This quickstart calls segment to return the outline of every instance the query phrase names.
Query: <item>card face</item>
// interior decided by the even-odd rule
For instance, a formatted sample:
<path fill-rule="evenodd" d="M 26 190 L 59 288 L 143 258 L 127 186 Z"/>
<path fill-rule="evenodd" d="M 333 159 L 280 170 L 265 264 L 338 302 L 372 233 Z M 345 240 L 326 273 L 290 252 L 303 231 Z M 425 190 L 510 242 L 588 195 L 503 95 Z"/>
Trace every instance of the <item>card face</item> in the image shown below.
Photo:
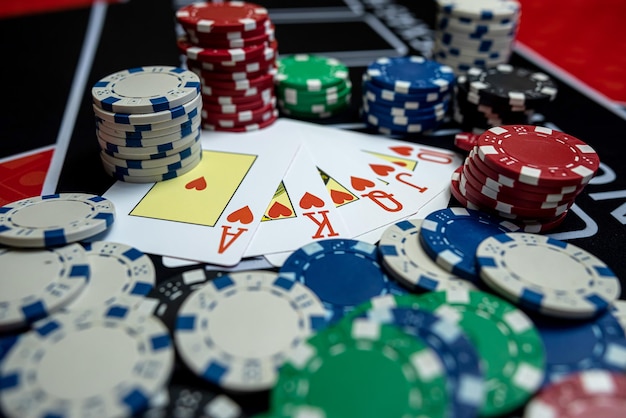
<path fill-rule="evenodd" d="M 136 184 L 117 182 L 103 195 L 115 203 L 117 214 L 116 219 L 107 235 L 106 240 L 124 242 L 145 252 L 227 266 L 232 266 L 240 261 L 257 228 L 278 184 L 284 176 L 300 145 L 300 141 L 288 132 L 289 127 L 279 121 L 264 130 L 246 133 L 202 132 L 203 157 L 198 166 L 188 173 L 171 180 L 148 184 Z"/>
<path fill-rule="evenodd" d="M 351 235 L 327 191 L 307 148 L 303 146 L 299 150 L 284 178 L 280 183 L 246 252 L 246 256 L 254 256 L 294 250 L 313 241 L 331 238 L 349 237 Z"/>
<path fill-rule="evenodd" d="M 309 149 L 331 196 L 351 232 L 358 236 L 412 215 L 442 191 L 449 188 L 451 174 L 462 162 L 461 156 L 447 150 L 376 136 L 336 129 L 330 129 L 312 124 L 298 123 L 303 136 L 304 143 Z"/>

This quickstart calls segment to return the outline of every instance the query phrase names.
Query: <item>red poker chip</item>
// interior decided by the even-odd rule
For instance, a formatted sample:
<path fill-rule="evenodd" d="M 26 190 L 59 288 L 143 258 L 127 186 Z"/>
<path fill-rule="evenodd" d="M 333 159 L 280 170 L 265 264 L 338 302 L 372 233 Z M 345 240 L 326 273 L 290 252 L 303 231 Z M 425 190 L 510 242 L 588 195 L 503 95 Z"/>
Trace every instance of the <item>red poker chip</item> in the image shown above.
<path fill-rule="evenodd" d="M 248 132 L 263 129 L 273 124 L 278 118 L 278 112 L 275 112 L 271 118 L 263 122 L 259 123 L 248 124 L 243 126 L 236 126 L 231 128 L 225 127 L 220 126 L 207 123 L 203 123 L 202 128 L 206 130 L 213 131 L 238 132 Z"/>
<path fill-rule="evenodd" d="M 548 417 L 571 418 L 593 417 L 612 418 L 623 417 L 626 410 L 626 375 L 597 369 L 593 369 L 572 374 L 557 382 L 546 386 L 531 399 L 525 409 L 524 418 L 539 418 Z"/>
<path fill-rule="evenodd" d="M 207 36 L 207 34 L 201 34 L 189 33 L 187 34 L 188 38 L 195 46 L 211 49 L 226 49 L 241 48 L 261 45 L 264 44 L 269 43 L 275 40 L 275 32 L 273 27 L 260 35 L 236 39 L 217 39 L 213 36 Z"/>
<path fill-rule="evenodd" d="M 271 73 L 267 73 L 262 76 L 250 79 L 231 81 L 216 80 L 211 77 L 201 77 L 202 85 L 210 87 L 211 89 L 226 90 L 247 90 L 253 88 L 263 89 L 273 86 L 274 82 L 274 75 Z"/>
<path fill-rule="evenodd" d="M 587 184 L 595 174 L 599 166 L 599 157 L 593 148 L 576 137 L 546 127 L 529 125 L 506 125 L 491 128 L 484 132 L 478 139 L 476 154 L 485 164 L 496 171 L 521 183 L 537 186 L 578 186 Z"/>
<path fill-rule="evenodd" d="M 271 103 L 275 108 L 276 104 L 276 98 L 271 96 L 268 100 L 264 99 L 247 103 L 239 104 L 228 104 L 222 105 L 210 103 L 208 104 L 203 104 L 203 112 L 225 115 L 230 114 L 235 114 L 247 111 L 259 109 Z"/>
<path fill-rule="evenodd" d="M 179 23 L 183 26 L 193 28 L 197 31 L 203 33 L 238 31 L 248 32 L 255 30 L 264 24 L 269 18 L 267 9 L 256 4 L 237 1 L 225 2 L 213 3 L 207 2 L 190 4 L 179 9 L 176 13 L 176 17 Z"/>
<path fill-rule="evenodd" d="M 479 170 L 498 182 L 507 186 L 508 187 L 531 192 L 551 194 L 568 194 L 581 191 L 584 186 L 558 186 L 554 187 L 544 186 L 534 186 L 523 183 L 501 174 L 500 174 L 492 168 L 488 166 L 472 151 L 470 154 L 470 159 L 472 160 L 472 164 L 478 168 Z"/>
<path fill-rule="evenodd" d="M 205 62 L 193 59 L 188 57 L 187 60 L 193 66 L 199 68 L 204 71 L 211 71 L 232 73 L 233 72 L 244 72 L 248 73 L 260 71 L 262 69 L 271 66 L 275 66 L 277 48 L 274 48 L 275 43 L 270 43 L 271 47 L 266 50 L 261 58 L 244 62 L 234 62 L 230 61 L 216 62 Z M 196 64 L 200 62 L 200 66 Z"/>
<path fill-rule="evenodd" d="M 241 48 L 225 49 L 218 49 L 204 48 L 191 43 L 187 37 L 179 37 L 177 40 L 178 49 L 189 58 L 197 61 L 224 64 L 225 63 L 243 63 L 266 56 L 270 47 L 270 43 L 265 43 Z"/>
<path fill-rule="evenodd" d="M 488 187 L 473 176 L 472 172 L 465 166 L 462 172 L 462 174 L 466 182 L 470 184 L 473 188 L 484 196 L 496 201 L 506 204 L 512 205 L 520 208 L 535 209 L 542 209 L 557 208 L 558 206 L 572 204 L 574 199 L 568 199 L 550 202 L 531 200 L 526 200 L 520 195 L 507 195 L 494 190 Z"/>
<path fill-rule="evenodd" d="M 257 28 L 258 29 L 247 31 L 209 32 L 211 33 L 199 32 L 194 28 L 185 25 L 181 25 L 187 35 L 191 38 L 197 38 L 211 41 L 224 42 L 247 39 L 261 36 L 274 29 L 273 23 L 269 19 Z"/>
<path fill-rule="evenodd" d="M 473 133 L 467 132 L 461 132 L 463 133 L 456 134 L 454 140 L 454 145 L 458 148 L 464 151 L 469 151 L 473 149 L 477 143 L 479 135 Z"/>
<path fill-rule="evenodd" d="M 518 231 L 533 233 L 545 233 L 559 226 L 566 219 L 567 211 L 561 215 L 555 218 L 541 219 L 513 219 L 509 216 L 500 216 L 516 226 Z M 491 214 L 498 215 L 495 211 L 487 209 L 480 205 L 475 204 L 465 196 L 465 190 L 461 190 L 460 183 L 460 177 L 464 166 L 459 166 L 452 175 L 450 190 L 453 197 L 463 206 L 469 209 L 478 210 Z"/>
<path fill-rule="evenodd" d="M 268 86 L 252 87 L 248 89 L 242 90 L 228 89 L 224 89 L 214 88 L 210 86 L 203 85 L 201 88 L 201 94 L 205 97 L 217 96 L 218 97 L 249 97 L 258 95 L 265 90 L 272 87 Z"/>
<path fill-rule="evenodd" d="M 481 171 L 476 165 L 473 159 L 468 159 L 465 168 L 466 177 L 472 177 L 479 184 L 490 189 L 499 196 L 511 198 L 516 198 L 529 201 L 538 202 L 559 202 L 573 200 L 580 193 L 577 191 L 566 194 L 533 192 L 524 190 L 519 188 L 511 188 L 491 178 Z"/>
<path fill-rule="evenodd" d="M 271 73 L 274 78 L 275 67 L 269 65 L 268 67 L 257 72 L 248 73 L 244 72 L 237 72 L 227 73 L 211 71 L 204 71 L 200 69 L 193 67 L 189 67 L 191 71 L 197 74 L 200 78 L 204 78 L 224 82 L 231 82 L 243 80 L 251 80 Z"/>
<path fill-rule="evenodd" d="M 554 208 L 529 208 L 511 204 L 493 199 L 482 194 L 473 186 L 469 183 L 461 172 L 460 181 L 460 188 L 468 199 L 478 205 L 495 211 L 499 214 L 510 215 L 509 219 L 532 218 L 553 218 L 559 216 L 570 208 L 573 203 L 563 204 Z"/>
<path fill-rule="evenodd" d="M 255 109 L 228 114 L 213 112 L 206 110 L 202 110 L 202 122 L 222 126 L 231 126 L 239 124 L 246 124 L 262 122 L 270 118 L 276 109 L 272 102 Z"/>
<path fill-rule="evenodd" d="M 254 95 L 240 95 L 242 96 L 226 95 L 222 96 L 216 95 L 202 95 L 203 106 L 207 105 L 228 105 L 233 104 L 240 105 L 240 104 L 256 102 L 266 100 L 264 101 L 269 101 L 274 96 L 274 92 L 273 87 L 269 89 L 261 90 L 258 94 Z"/>

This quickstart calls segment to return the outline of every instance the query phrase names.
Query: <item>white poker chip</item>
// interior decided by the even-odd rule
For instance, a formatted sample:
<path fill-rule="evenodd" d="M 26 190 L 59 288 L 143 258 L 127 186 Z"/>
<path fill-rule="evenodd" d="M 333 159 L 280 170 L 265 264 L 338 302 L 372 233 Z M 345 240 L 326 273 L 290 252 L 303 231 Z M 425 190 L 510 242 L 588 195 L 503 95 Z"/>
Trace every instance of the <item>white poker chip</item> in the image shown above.
<path fill-rule="evenodd" d="M 222 276 L 208 282 L 188 297 L 179 310 L 174 335 L 177 350 L 185 364 L 197 375 L 225 389 L 245 392 L 270 389 L 276 381 L 278 370 L 290 352 L 314 332 L 327 325 L 326 314 L 323 304 L 309 288 L 298 282 L 278 277 L 276 273 L 267 271 L 246 271 Z"/>
<path fill-rule="evenodd" d="M 443 290 L 452 290 L 462 288 L 469 290 L 476 289 L 472 283 L 446 271 L 434 262 L 430 256 L 423 250 L 419 241 L 419 233 L 422 223 L 422 219 L 410 219 L 395 223 L 385 230 L 378 244 L 378 250 L 382 257 L 382 263 L 393 276 L 412 290 L 438 291 Z"/>
<path fill-rule="evenodd" d="M 61 312 L 36 323 L 32 331 L 19 338 L 0 366 L 3 385 L 0 394 L 0 405 L 3 412 L 9 417 L 94 417 L 131 416 L 147 407 L 151 398 L 164 390 L 173 370 L 174 360 L 174 349 L 166 327 L 155 317 L 144 315 L 124 305 L 114 305 L 104 311 L 99 309 Z"/>
<path fill-rule="evenodd" d="M 519 13 L 521 5 L 518 1 L 512 0 L 437 0 L 439 8 L 448 15 L 471 19 L 488 21 L 513 16 Z"/>
<path fill-rule="evenodd" d="M 154 125 L 163 123 L 163 125 L 158 125 L 153 129 L 159 129 L 170 125 L 166 122 L 175 121 L 184 122 L 201 110 L 203 101 L 201 95 L 198 95 L 190 101 L 182 105 L 169 109 L 151 113 L 138 113 L 138 114 L 114 112 L 107 111 L 92 103 L 92 105 L 96 118 L 101 119 L 110 123 L 116 123 L 119 127 L 133 125 L 134 130 L 139 126 L 148 126 L 152 128 Z"/>
<path fill-rule="evenodd" d="M 109 75 L 96 82 L 92 89 L 93 103 L 102 109 L 110 112 L 135 114 L 142 113 L 153 113 L 171 109 L 189 102 L 200 93 L 201 84 L 197 75 L 191 71 L 179 67 L 163 66 L 149 66 L 123 70 Z"/>
<path fill-rule="evenodd" d="M 39 248 L 62 245 L 90 238 L 106 230 L 115 220 L 115 207 L 111 201 L 101 196 L 81 193 L 61 193 L 61 194 L 38 196 L 17 201 L 0 207 L 0 244 L 17 247 Z"/>
<path fill-rule="evenodd" d="M 63 307 L 79 295 L 84 289 L 90 276 L 90 267 L 85 250 L 78 244 L 70 244 L 63 247 L 36 249 L 0 248 L 0 264 L 2 271 L 0 278 L 0 330 L 5 331 L 17 328 L 45 317 Z"/>
<path fill-rule="evenodd" d="M 122 303 L 133 308 L 142 303 L 145 297 L 155 285 L 156 277 L 155 267 L 150 257 L 134 247 L 119 243 L 104 241 L 94 241 L 96 242 L 82 244 L 85 250 L 91 273 L 88 284 L 79 296 L 65 307 L 69 310 L 76 310 L 100 307 L 104 308 L 114 303 Z"/>
<path fill-rule="evenodd" d="M 510 232 L 489 237 L 479 244 L 476 255 L 481 277 L 487 285 L 505 297 L 527 308 L 550 316 L 568 318 L 588 318 L 608 309 L 619 296 L 621 291 L 620 281 L 606 264 L 590 253 L 574 245 L 542 235 L 516 232 Z"/>

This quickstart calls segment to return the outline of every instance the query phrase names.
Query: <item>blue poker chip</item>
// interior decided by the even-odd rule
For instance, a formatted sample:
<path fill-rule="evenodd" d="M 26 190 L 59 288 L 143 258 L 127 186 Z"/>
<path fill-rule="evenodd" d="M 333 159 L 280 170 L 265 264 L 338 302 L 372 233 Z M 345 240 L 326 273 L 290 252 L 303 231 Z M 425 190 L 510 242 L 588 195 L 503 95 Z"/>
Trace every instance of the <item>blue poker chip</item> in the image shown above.
<path fill-rule="evenodd" d="M 609 311 L 591 320 L 583 321 L 563 321 L 551 320 L 545 317 L 533 319 L 545 347 L 546 359 L 544 386 L 558 381 L 570 374 L 589 369 L 601 369 L 622 372 L 626 372 L 626 340 L 623 329 L 617 319 Z"/>
<path fill-rule="evenodd" d="M 389 294 L 405 294 L 406 291 L 389 279 L 379 264 L 377 246 L 361 241 L 349 239 L 327 239 L 308 244 L 298 249 L 289 256 L 279 271 L 279 277 L 297 281 L 302 283 L 314 291 L 325 306 L 331 321 L 338 320 L 358 305 L 368 301 L 373 297 Z"/>
<path fill-rule="evenodd" d="M 457 324 L 427 311 L 407 306 L 373 308 L 356 316 L 352 321 L 367 317 L 370 320 L 399 327 L 406 333 L 420 339 L 430 347 L 440 358 L 445 369 L 447 380 L 447 388 L 450 395 L 450 407 L 449 416 L 459 418 L 468 417 L 476 417 L 484 401 L 485 386 L 484 375 L 480 367 L 480 359 L 475 347 Z"/>
<path fill-rule="evenodd" d="M 193 72 L 179 67 L 163 66 L 149 66 L 123 70 L 109 75 L 96 82 L 92 88 L 92 95 L 93 103 L 102 109 L 110 112 L 136 114 L 158 112 L 172 109 L 189 102 L 200 94 L 201 86 L 199 77 Z"/>
<path fill-rule="evenodd" d="M 362 114 L 363 119 L 367 126 L 375 129 L 382 133 L 396 134 L 421 133 L 437 128 L 442 121 L 444 116 L 443 114 L 439 117 L 434 117 L 427 119 L 412 120 L 406 117 L 392 117 L 385 115 L 376 114 L 364 111 Z"/>
<path fill-rule="evenodd" d="M 408 109 L 417 110 L 421 108 L 428 108 L 434 105 L 451 99 L 451 91 L 441 92 L 419 93 L 401 93 L 381 87 L 364 77 L 362 81 L 362 91 L 369 101 L 396 107 L 403 107 Z"/>
<path fill-rule="evenodd" d="M 396 92 L 406 94 L 410 94 L 434 92 L 444 92 L 448 91 L 453 87 L 455 79 L 455 74 L 451 68 L 436 61 L 417 56 L 406 56 L 404 57 L 380 58 L 368 66 L 365 73 L 368 78 L 374 84 L 386 89 Z"/>
<path fill-rule="evenodd" d="M 447 271 L 478 284 L 479 279 L 476 256 L 476 251 L 480 243 L 485 239 L 495 235 L 518 230 L 519 228 L 510 222 L 503 220 L 480 211 L 459 207 L 453 207 L 432 212 L 424 219 L 420 232 L 420 241 L 426 253 L 439 265 Z"/>
<path fill-rule="evenodd" d="M 417 109 L 408 109 L 404 107 L 398 107 L 391 105 L 391 102 L 371 101 L 364 95 L 362 102 L 364 107 L 368 108 L 373 113 L 392 116 L 407 116 L 416 119 L 429 119 L 435 116 L 446 113 L 449 107 L 450 101 L 449 99 L 436 103 L 429 107 L 421 107 Z"/>

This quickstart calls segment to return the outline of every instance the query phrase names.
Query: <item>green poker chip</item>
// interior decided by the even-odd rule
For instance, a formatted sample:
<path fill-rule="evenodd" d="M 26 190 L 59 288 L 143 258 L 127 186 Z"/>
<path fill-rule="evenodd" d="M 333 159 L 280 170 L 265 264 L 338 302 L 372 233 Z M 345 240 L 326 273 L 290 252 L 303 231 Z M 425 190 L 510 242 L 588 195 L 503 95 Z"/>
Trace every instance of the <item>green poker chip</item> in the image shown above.
<path fill-rule="evenodd" d="M 321 91 L 312 92 L 295 89 L 291 87 L 276 87 L 276 95 L 278 99 L 282 100 L 289 105 L 301 105 L 321 103 L 331 105 L 339 101 L 340 98 L 343 98 L 352 93 L 352 86 L 350 82 L 342 82 L 342 83 Z"/>
<path fill-rule="evenodd" d="M 448 401 L 445 370 L 436 353 L 420 340 L 406 334 L 394 326 L 365 320 L 355 322 L 349 330 L 330 327 L 317 334 L 294 350 L 280 370 L 279 376 L 271 395 L 272 410 L 279 416 L 294 416 L 297 409 L 305 406 L 323 412 L 320 416 L 334 418 L 354 416 L 378 418 L 386 416 L 412 416 L 445 417 L 447 410 Z"/>
<path fill-rule="evenodd" d="M 476 348 L 481 359 L 486 385 L 485 402 L 480 412 L 480 416 L 487 417 L 498 416 L 513 411 L 529 400 L 540 387 L 544 379 L 545 357 L 544 345 L 538 332 L 530 318 L 519 309 L 499 297 L 481 291 L 455 290 L 429 293 L 419 296 L 416 301 L 420 309 L 431 311 L 458 324 Z"/>
<path fill-rule="evenodd" d="M 277 67 L 277 72 L 275 76 L 275 81 L 279 87 L 284 87 L 289 86 L 300 90 L 311 91 L 320 91 L 326 88 L 340 84 L 349 78 L 349 71 L 347 67 L 339 61 L 332 58 L 314 55 L 304 54 L 298 54 L 281 58 L 276 61 Z"/>

